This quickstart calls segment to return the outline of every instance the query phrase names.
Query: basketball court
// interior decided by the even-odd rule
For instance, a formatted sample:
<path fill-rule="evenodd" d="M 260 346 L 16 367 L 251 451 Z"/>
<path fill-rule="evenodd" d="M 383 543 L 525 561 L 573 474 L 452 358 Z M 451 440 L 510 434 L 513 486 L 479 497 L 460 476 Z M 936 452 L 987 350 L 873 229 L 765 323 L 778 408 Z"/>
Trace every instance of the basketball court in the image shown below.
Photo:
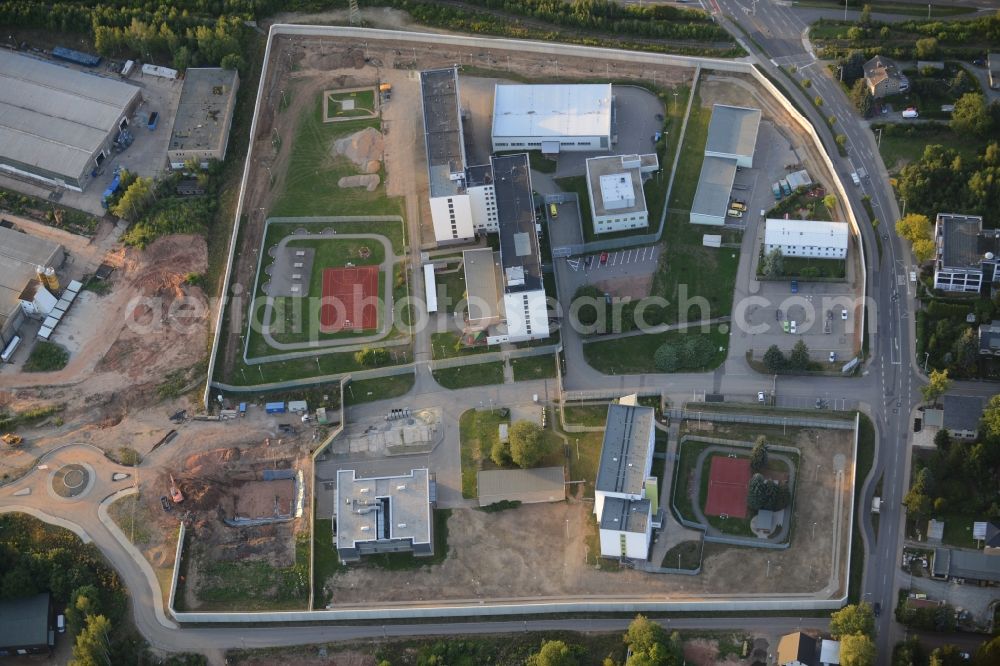
<path fill-rule="evenodd" d="M 345 330 L 368 330 L 378 328 L 378 288 L 380 268 L 376 266 L 359 266 L 342 268 L 325 268 L 323 274 L 322 303 L 320 307 L 320 330 L 324 333 L 335 333 Z"/>
<path fill-rule="evenodd" d="M 706 515 L 747 518 L 747 495 L 751 472 L 749 459 L 717 455 L 711 458 L 707 499 L 704 511 Z"/>

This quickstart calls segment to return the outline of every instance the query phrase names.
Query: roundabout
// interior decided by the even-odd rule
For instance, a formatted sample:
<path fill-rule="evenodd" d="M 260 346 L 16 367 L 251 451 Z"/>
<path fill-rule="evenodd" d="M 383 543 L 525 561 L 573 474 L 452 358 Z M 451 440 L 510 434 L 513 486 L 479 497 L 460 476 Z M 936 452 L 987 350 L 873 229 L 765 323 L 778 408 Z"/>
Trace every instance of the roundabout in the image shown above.
<path fill-rule="evenodd" d="M 75 499 L 83 496 L 92 487 L 94 478 L 93 472 L 88 465 L 73 463 L 62 466 L 53 473 L 50 480 L 51 490 L 59 497 L 67 499 Z"/>

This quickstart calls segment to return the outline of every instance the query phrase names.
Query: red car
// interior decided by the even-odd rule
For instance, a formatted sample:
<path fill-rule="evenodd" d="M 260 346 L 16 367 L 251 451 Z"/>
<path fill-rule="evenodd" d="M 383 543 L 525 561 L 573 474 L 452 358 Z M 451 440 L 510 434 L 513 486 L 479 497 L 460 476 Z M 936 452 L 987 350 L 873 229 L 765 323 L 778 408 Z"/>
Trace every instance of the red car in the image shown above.
<path fill-rule="evenodd" d="M 600 256 L 599 261 L 600 265 L 604 265 L 607 263 L 609 256 L 607 252 L 602 252 Z"/>

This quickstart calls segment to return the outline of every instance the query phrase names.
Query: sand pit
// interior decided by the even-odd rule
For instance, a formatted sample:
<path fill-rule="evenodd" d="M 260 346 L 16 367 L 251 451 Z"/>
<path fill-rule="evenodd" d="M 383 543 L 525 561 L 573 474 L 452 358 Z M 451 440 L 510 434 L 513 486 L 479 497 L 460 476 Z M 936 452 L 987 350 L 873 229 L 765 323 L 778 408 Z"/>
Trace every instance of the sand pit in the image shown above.
<path fill-rule="evenodd" d="M 359 175 L 342 177 L 338 180 L 338 186 L 341 188 L 364 187 L 369 191 L 374 191 L 378 186 L 380 182 L 380 176 L 376 174 Z"/>
<path fill-rule="evenodd" d="M 365 173 L 375 173 L 380 169 L 384 148 L 383 136 L 377 129 L 369 127 L 350 135 L 336 140 L 333 145 L 332 150 L 334 156 L 345 156 L 360 168 Z"/>

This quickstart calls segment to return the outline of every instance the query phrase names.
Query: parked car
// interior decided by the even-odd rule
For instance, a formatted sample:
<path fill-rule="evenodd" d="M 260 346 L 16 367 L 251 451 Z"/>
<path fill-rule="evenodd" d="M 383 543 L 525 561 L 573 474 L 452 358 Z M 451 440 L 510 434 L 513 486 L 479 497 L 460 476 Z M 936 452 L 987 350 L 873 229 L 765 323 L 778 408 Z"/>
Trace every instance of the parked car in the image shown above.
<path fill-rule="evenodd" d="M 881 610 L 881 605 L 879 602 L 875 602 L 874 607 L 874 616 L 879 618 Z"/>
<path fill-rule="evenodd" d="M 766 400 L 765 393 L 764 391 L 759 391 L 758 394 L 758 402 L 763 404 Z"/>
<path fill-rule="evenodd" d="M 797 322 L 793 319 L 790 323 L 790 333 L 792 334 L 796 334 L 797 332 Z"/>
<path fill-rule="evenodd" d="M 599 260 L 600 265 L 606 265 L 608 261 L 609 256 L 607 252 L 605 251 L 601 252 Z"/>
<path fill-rule="evenodd" d="M 744 212 L 748 209 L 745 203 L 739 200 L 734 200 L 731 204 L 731 208 L 740 211 Z"/>
<path fill-rule="evenodd" d="M 791 288 L 791 293 L 796 294 L 794 293 L 798 293 L 798 284 L 797 280 L 792 280 L 790 284 Z"/>
<path fill-rule="evenodd" d="M 157 126 L 159 114 L 154 110 L 149 116 L 147 124 L 148 129 L 151 131 L 155 130 Z"/>
<path fill-rule="evenodd" d="M 831 363 L 835 363 L 836 361 L 836 353 L 835 351 L 831 351 L 830 353 L 829 351 L 829 362 Z"/>
<path fill-rule="evenodd" d="M 740 218 L 744 215 L 741 211 L 731 208 L 726 212 L 729 217 Z"/>
<path fill-rule="evenodd" d="M 593 255 L 588 255 L 585 260 L 585 268 L 589 269 L 592 265 L 594 257 Z"/>
<path fill-rule="evenodd" d="M 171 512 L 173 507 L 166 496 L 160 496 L 160 501 L 162 508 L 167 512 Z"/>
<path fill-rule="evenodd" d="M 790 333 L 790 322 L 785 320 L 782 324 L 783 331 L 786 333 Z"/>

